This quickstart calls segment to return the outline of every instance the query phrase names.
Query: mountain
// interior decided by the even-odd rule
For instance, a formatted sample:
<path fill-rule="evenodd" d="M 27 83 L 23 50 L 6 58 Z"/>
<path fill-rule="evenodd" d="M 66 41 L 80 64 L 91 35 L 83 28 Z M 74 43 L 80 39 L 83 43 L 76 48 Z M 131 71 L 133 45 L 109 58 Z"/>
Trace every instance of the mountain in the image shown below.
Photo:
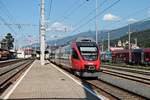
<path fill-rule="evenodd" d="M 84 32 L 71 36 L 65 37 L 61 39 L 54 40 L 46 42 L 50 45 L 63 45 L 67 43 L 71 43 L 69 42 L 75 39 L 75 38 L 82 37 L 90 37 L 95 38 L 95 31 L 87 31 L 89 32 Z M 102 31 L 98 33 L 103 33 L 107 31 Z"/>
<path fill-rule="evenodd" d="M 136 32 L 145 30 L 150 29 L 150 20 L 146 20 L 148 21 L 140 21 L 133 24 L 130 24 L 130 28 L 131 32 Z M 116 39 L 125 35 L 126 35 L 129 29 L 129 25 L 127 26 L 125 26 L 121 28 L 113 30 L 111 30 L 110 35 L 111 39 Z"/>
<path fill-rule="evenodd" d="M 98 31 L 98 39 L 100 43 L 102 40 L 103 38 L 103 40 L 107 40 L 107 33 L 110 32 L 110 38 L 111 40 L 119 38 L 127 34 L 128 30 L 129 30 L 129 26 L 128 25 L 114 30 L 106 30 Z M 62 38 L 63 39 L 54 40 L 50 41 L 52 40 L 47 41 L 47 44 L 50 45 L 63 45 L 70 42 L 71 41 L 76 38 L 79 37 L 85 36 L 95 38 L 95 31 L 86 31 L 88 32 L 83 32 L 75 35 Z M 150 20 L 146 20 L 148 21 L 140 21 L 130 25 L 131 32 L 136 32 L 144 30 L 150 29 Z"/>

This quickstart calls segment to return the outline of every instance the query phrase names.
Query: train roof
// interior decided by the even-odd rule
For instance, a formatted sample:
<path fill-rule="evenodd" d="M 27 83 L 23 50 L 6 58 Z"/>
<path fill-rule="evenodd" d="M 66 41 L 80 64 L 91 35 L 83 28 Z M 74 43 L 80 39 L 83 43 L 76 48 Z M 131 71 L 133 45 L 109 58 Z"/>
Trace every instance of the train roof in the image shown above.
<path fill-rule="evenodd" d="M 96 42 L 93 38 L 87 37 L 80 37 L 76 39 L 75 42 Z"/>
<path fill-rule="evenodd" d="M 130 51 L 128 49 L 124 49 L 122 50 L 117 50 L 111 51 L 114 53 L 126 53 Z"/>
<path fill-rule="evenodd" d="M 150 52 L 150 48 L 141 48 L 139 49 L 133 49 L 133 52 Z"/>
<path fill-rule="evenodd" d="M 126 50 L 124 48 L 120 47 L 110 47 L 110 51 L 114 52 L 113 51 Z"/>
<path fill-rule="evenodd" d="M 150 48 L 144 48 L 143 51 L 146 52 L 150 52 Z"/>
<path fill-rule="evenodd" d="M 1 48 L 0 47 L 0 51 L 10 51 L 8 50 Z"/>
<path fill-rule="evenodd" d="M 144 50 L 141 48 L 137 49 L 133 49 L 133 52 L 142 52 Z"/>

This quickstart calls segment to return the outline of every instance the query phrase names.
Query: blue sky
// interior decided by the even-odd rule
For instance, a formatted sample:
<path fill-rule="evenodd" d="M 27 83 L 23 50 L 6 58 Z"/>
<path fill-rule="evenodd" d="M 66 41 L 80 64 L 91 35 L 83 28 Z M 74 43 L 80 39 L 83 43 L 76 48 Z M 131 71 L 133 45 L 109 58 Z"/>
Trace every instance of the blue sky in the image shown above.
<path fill-rule="evenodd" d="M 50 0 L 45 0 L 45 17 L 47 25 L 46 40 L 55 39 L 70 35 L 71 35 L 90 30 L 95 30 L 95 19 L 94 19 L 88 23 L 85 23 L 90 19 L 95 16 L 95 0 L 52 0 L 52 3 L 51 12 L 48 20 L 49 10 L 49 5 Z M 0 31 L 0 38 L 3 38 L 8 32 L 12 33 L 16 40 L 17 45 L 22 46 L 27 44 L 31 44 L 38 41 L 39 39 L 39 28 L 40 8 L 40 4 L 41 0 L 0 0 L 0 22 L 1 26 Z M 98 29 L 102 30 L 103 29 L 115 29 L 124 26 L 128 24 L 128 19 L 137 20 L 137 21 L 146 18 L 150 17 L 150 0 L 121 0 L 118 3 L 98 16 Z M 113 2 L 118 1 L 116 0 L 98 0 L 98 13 L 102 12 L 105 9 L 110 6 Z M 73 29 L 74 30 L 76 31 L 72 33 Z M 13 29 L 11 29 L 7 27 L 11 27 Z M 5 24 L 9 24 L 9 26 L 7 25 Z M 63 30 L 66 29 L 66 31 Z M 82 27 L 79 26 L 81 25 Z M 77 30 L 75 29 L 78 28 Z"/>

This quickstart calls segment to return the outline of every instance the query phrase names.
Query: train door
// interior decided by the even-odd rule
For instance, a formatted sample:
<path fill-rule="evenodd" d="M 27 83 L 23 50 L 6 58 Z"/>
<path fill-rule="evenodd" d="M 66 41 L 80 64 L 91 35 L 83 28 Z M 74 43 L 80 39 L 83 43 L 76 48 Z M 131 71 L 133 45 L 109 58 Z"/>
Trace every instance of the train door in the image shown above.
<path fill-rule="evenodd" d="M 80 65 L 80 61 L 79 56 L 76 50 L 73 48 L 72 51 L 71 60 L 73 69 L 75 70 L 79 69 Z"/>

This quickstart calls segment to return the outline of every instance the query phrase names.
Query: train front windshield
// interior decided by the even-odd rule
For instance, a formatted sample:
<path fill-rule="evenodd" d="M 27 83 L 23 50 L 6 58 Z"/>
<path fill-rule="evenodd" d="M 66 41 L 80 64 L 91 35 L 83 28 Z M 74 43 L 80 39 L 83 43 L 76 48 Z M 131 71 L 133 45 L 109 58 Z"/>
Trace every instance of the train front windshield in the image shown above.
<path fill-rule="evenodd" d="M 89 61 L 97 60 L 98 52 L 97 47 L 80 47 L 81 56 L 82 56 L 84 60 L 91 60 Z"/>
<path fill-rule="evenodd" d="M 98 51 L 96 43 L 94 42 L 90 43 L 92 42 L 89 43 L 85 42 L 86 43 L 80 42 L 77 43 L 78 47 L 78 48 L 83 59 L 85 60 L 92 61 L 97 60 L 98 56 Z"/>

